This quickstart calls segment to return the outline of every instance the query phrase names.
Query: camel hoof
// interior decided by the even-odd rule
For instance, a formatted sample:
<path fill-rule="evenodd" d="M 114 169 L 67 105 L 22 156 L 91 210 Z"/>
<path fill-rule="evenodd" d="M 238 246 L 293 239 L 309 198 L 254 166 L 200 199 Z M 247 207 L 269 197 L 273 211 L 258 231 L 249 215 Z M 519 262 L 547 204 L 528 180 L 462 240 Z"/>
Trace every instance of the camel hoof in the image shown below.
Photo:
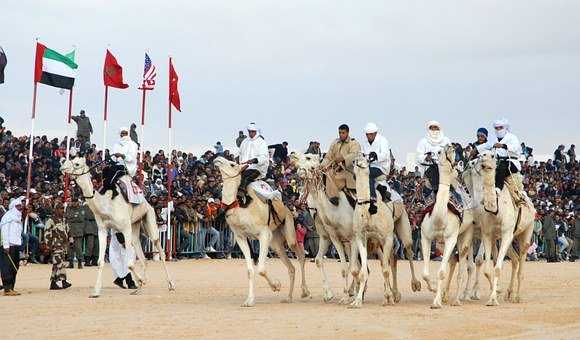
<path fill-rule="evenodd" d="M 170 282 L 169 285 L 168 290 L 171 291 L 175 291 L 176 287 L 175 289 L 175 285 L 174 282 Z"/>
<path fill-rule="evenodd" d="M 498 303 L 497 299 L 490 299 L 486 304 L 486 306 L 499 306 L 499 301 Z"/>
<path fill-rule="evenodd" d="M 308 288 L 302 288 L 302 291 L 301 298 L 312 298 L 311 294 Z"/>
<path fill-rule="evenodd" d="M 354 299 L 354 298 L 350 296 L 346 296 L 340 299 L 339 304 L 344 305 L 353 303 Z"/>
<path fill-rule="evenodd" d="M 480 297 L 478 292 L 477 291 L 473 293 L 472 294 L 470 298 L 472 300 L 480 300 Z"/>
<path fill-rule="evenodd" d="M 451 303 L 451 306 L 461 306 L 462 304 L 460 300 L 458 299 L 457 299 Z"/>
<path fill-rule="evenodd" d="M 334 297 L 334 296 L 331 290 L 326 290 L 323 295 L 323 301 L 326 303 L 330 302 Z"/>
<path fill-rule="evenodd" d="M 101 296 L 99 295 L 101 294 L 93 293 L 89 295 L 89 298 L 98 298 Z"/>
<path fill-rule="evenodd" d="M 347 307 L 350 309 L 360 309 L 362 306 L 362 301 L 358 299 L 356 299 Z"/>
<path fill-rule="evenodd" d="M 413 292 L 417 292 L 421 291 L 421 282 L 417 280 L 413 280 L 412 283 L 412 290 Z"/>
<path fill-rule="evenodd" d="M 449 302 L 449 298 L 448 293 L 445 292 L 444 294 L 443 292 L 442 301 L 445 305 L 446 304 Z"/>
<path fill-rule="evenodd" d="M 273 292 L 277 292 L 281 290 L 281 282 L 279 280 L 275 280 L 272 286 L 271 287 Z"/>
<path fill-rule="evenodd" d="M 134 296 L 136 295 L 140 295 L 142 291 L 141 287 L 140 287 L 129 294 Z"/>
<path fill-rule="evenodd" d="M 393 291 L 393 299 L 394 303 L 399 303 L 401 300 L 401 295 L 399 291 L 395 291 L 394 293 Z"/>
<path fill-rule="evenodd" d="M 395 304 L 392 298 L 390 297 L 385 297 L 383 301 L 382 306 L 393 306 Z"/>
<path fill-rule="evenodd" d="M 433 309 L 441 309 L 442 307 L 441 303 L 439 302 L 433 302 L 433 304 L 431 304 L 430 308 Z"/>
<path fill-rule="evenodd" d="M 281 303 L 285 304 L 289 304 L 293 302 L 292 298 L 290 297 L 284 299 L 283 300 L 282 298 Z"/>
<path fill-rule="evenodd" d="M 516 296 L 514 297 L 512 302 L 515 303 L 523 303 L 523 298 L 520 296 Z"/>
<path fill-rule="evenodd" d="M 252 299 L 248 298 L 241 306 L 242 307 L 254 307 L 255 303 L 253 297 Z"/>

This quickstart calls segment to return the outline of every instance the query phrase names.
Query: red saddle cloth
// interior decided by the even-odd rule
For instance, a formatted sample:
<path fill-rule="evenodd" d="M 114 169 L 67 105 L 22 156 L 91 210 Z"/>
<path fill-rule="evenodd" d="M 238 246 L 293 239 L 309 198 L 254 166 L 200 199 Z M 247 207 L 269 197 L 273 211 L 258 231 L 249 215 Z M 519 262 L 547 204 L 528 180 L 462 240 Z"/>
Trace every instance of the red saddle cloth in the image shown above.
<path fill-rule="evenodd" d="M 424 209 L 421 213 L 418 224 L 416 225 L 421 225 L 425 216 L 428 214 L 432 213 L 435 203 L 432 203 Z M 448 202 L 448 209 L 452 212 L 459 217 L 460 221 L 462 221 L 462 211 L 455 205 L 451 202 Z"/>

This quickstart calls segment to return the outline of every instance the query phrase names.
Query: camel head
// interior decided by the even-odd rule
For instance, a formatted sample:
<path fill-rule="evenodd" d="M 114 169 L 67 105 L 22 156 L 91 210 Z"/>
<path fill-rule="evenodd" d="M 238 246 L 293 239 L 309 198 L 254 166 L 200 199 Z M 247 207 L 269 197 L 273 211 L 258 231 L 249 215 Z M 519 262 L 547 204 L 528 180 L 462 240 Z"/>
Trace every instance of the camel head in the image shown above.
<path fill-rule="evenodd" d="M 370 168 L 370 163 L 363 153 L 359 153 L 359 155 L 353 160 L 354 166 L 354 175 L 356 180 L 357 199 L 370 199 L 369 175 Z"/>
<path fill-rule="evenodd" d="M 320 168 L 320 159 L 318 155 L 314 154 L 309 154 L 295 153 L 290 156 L 292 163 L 297 167 L 297 173 L 302 180 L 310 178 L 314 177 L 314 172 Z"/>
<path fill-rule="evenodd" d="M 74 179 L 79 176 L 89 173 L 90 169 L 86 163 L 85 157 L 75 157 L 77 158 L 67 160 L 65 159 L 62 160 L 60 169 L 62 173 L 72 175 L 70 176 Z"/>
<path fill-rule="evenodd" d="M 453 168 L 455 165 L 455 146 L 452 144 L 448 144 L 439 151 L 438 157 L 439 165 L 443 166 L 444 168 L 449 169 Z"/>
<path fill-rule="evenodd" d="M 479 157 L 478 164 L 478 165 L 483 172 L 491 172 L 495 174 L 496 166 L 496 159 L 495 155 L 491 152 L 485 152 Z"/>
<path fill-rule="evenodd" d="M 222 201 L 226 204 L 232 204 L 236 200 L 236 196 L 241 180 L 241 174 L 243 170 L 243 166 L 236 163 L 228 160 L 222 157 L 217 157 L 213 162 L 214 166 L 218 168 L 222 177 L 223 184 L 222 191 Z"/>

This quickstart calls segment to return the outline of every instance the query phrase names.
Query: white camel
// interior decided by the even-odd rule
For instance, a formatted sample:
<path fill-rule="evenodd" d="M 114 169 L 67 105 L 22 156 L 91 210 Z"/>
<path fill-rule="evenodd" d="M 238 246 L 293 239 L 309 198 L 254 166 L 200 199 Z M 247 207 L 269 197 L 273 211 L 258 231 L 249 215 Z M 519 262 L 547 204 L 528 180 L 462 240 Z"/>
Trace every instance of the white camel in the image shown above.
<path fill-rule="evenodd" d="M 448 271 L 449 259 L 457 244 L 459 249 L 458 288 L 463 287 L 463 271 L 467 266 L 467 253 L 471 248 L 470 246 L 473 228 L 472 216 L 469 212 L 465 213 L 463 223 L 459 217 L 448 208 L 450 193 L 450 187 L 452 183 L 455 152 L 453 146 L 449 145 L 442 149 L 438 154 L 439 184 L 434 207 L 431 213 L 426 214 L 421 224 L 421 239 L 422 249 L 426 252 L 423 257 L 424 263 L 423 277 L 430 291 L 437 292 L 430 308 L 442 308 L 442 302 L 447 299 L 450 280 Z M 430 258 L 428 250 L 431 249 L 432 240 L 444 241 L 443 255 L 437 277 L 437 288 L 433 288 L 430 277 L 429 270 Z M 459 291 L 452 301 L 451 305 L 460 305 Z"/>
<path fill-rule="evenodd" d="M 339 193 L 339 203 L 337 207 L 330 203 L 324 187 L 323 173 L 318 155 L 295 153 L 291 156 L 304 185 L 303 199 L 305 196 L 307 205 L 315 215 L 315 226 L 319 237 L 319 247 L 315 261 L 322 274 L 323 282 L 323 299 L 327 302 L 334 298 L 324 266 L 324 257 L 331 243 L 333 244 L 338 253 L 342 266 L 341 274 L 344 280 L 343 295 L 340 301 L 341 305 L 352 301 L 350 294 L 354 292 L 357 284 L 355 280 L 350 287 L 348 283 L 349 267 L 345 253 L 348 252 L 352 264 L 358 263 L 358 258 L 351 253 L 354 238 L 353 223 L 353 216 L 354 210 L 350 205 L 343 191 Z M 413 291 L 420 291 L 421 283 L 416 277 L 413 260 L 411 227 L 407 213 L 402 203 L 394 203 L 393 205 L 398 212 L 395 217 L 395 231 L 405 250 L 405 254 L 409 261 L 412 276 L 411 285 Z M 396 264 L 393 268 L 393 286 L 395 302 L 399 302 L 401 297 L 398 291 L 396 276 Z M 393 259 L 395 265 L 397 260 Z"/>
<path fill-rule="evenodd" d="M 356 159 L 354 169 L 356 180 L 357 200 L 353 216 L 353 222 L 355 237 L 352 247 L 353 249 L 353 256 L 360 254 L 361 260 L 361 265 L 360 269 L 355 266 L 351 266 L 353 276 L 358 277 L 361 283 L 356 296 L 350 307 L 353 308 L 361 308 L 363 301 L 363 294 L 365 290 L 368 278 L 368 263 L 367 242 L 372 241 L 377 242 L 382 251 L 379 251 L 382 270 L 384 281 L 384 295 L 383 306 L 394 304 L 394 292 L 391 283 L 391 264 L 395 262 L 388 259 L 393 256 L 394 229 L 393 210 L 392 201 L 389 208 L 382 200 L 379 192 L 376 203 L 377 209 L 377 214 L 370 215 L 369 209 L 371 202 L 369 182 L 369 161 L 362 155 Z"/>
<path fill-rule="evenodd" d="M 89 167 L 84 157 L 77 157 L 71 160 L 64 161 L 61 166 L 61 171 L 71 177 L 78 185 L 87 204 L 94 214 L 98 229 L 99 248 L 98 271 L 96 283 L 93 291 L 90 296 L 95 298 L 101 296 L 102 282 L 102 273 L 104 266 L 104 260 L 107 243 L 107 230 L 112 229 L 123 234 L 125 241 L 125 247 L 130 250 L 131 246 L 141 263 L 143 271 L 143 277 L 135 270 L 133 258 L 129 259 L 128 264 L 129 269 L 135 277 L 139 287 L 135 294 L 139 292 L 145 283 L 146 276 L 145 269 L 145 257 L 139 239 L 141 225 L 143 222 L 144 228 L 159 254 L 165 273 L 169 289 L 174 291 L 175 287 L 165 263 L 165 254 L 161 246 L 154 209 L 146 202 L 139 205 L 128 203 L 120 194 L 111 200 L 112 192 L 108 191 L 103 195 L 94 190 Z"/>
<path fill-rule="evenodd" d="M 507 254 L 512 260 L 512 273 L 509 286 L 505 299 L 517 303 L 522 301 L 521 292 L 521 286 L 523 279 L 523 268 L 526 259 L 527 251 L 531 243 L 534 217 L 536 212 L 530 200 L 526 199 L 523 205 L 516 207 L 506 185 L 499 193 L 495 186 L 496 156 L 489 152 L 481 155 L 479 159 L 474 165 L 474 170 L 472 174 L 474 186 L 474 197 L 477 202 L 483 202 L 483 210 L 481 222 L 481 231 L 485 257 L 485 263 L 484 272 L 491 285 L 491 291 L 487 306 L 498 306 L 498 286 L 504 259 Z M 497 239 L 501 239 L 493 274 L 491 270 L 492 265 L 491 256 L 492 244 Z M 517 254 L 511 246 L 514 239 L 518 244 Z"/>
<path fill-rule="evenodd" d="M 292 303 L 295 277 L 295 269 L 288 258 L 284 247 L 285 243 L 294 251 L 300 263 L 301 277 L 302 298 L 310 297 L 310 293 L 306 284 L 305 273 L 305 258 L 304 249 L 297 243 L 292 213 L 278 200 L 273 200 L 272 204 L 276 206 L 276 212 L 284 211 L 278 218 L 272 215 L 268 204 L 262 202 L 250 187 L 247 191 L 252 200 L 246 208 L 241 208 L 238 203 L 236 195 L 241 181 L 241 174 L 243 170 L 243 166 L 219 156 L 214 160 L 214 164 L 220 171 L 223 180 L 222 201 L 226 208 L 226 219 L 229 226 L 233 231 L 235 239 L 243 254 L 246 262 L 249 282 L 249 290 L 247 298 L 241 306 L 246 307 L 251 307 L 255 305 L 254 283 L 254 268 L 248 243 L 248 239 L 258 239 L 260 246 L 257 268 L 258 274 L 266 280 L 273 291 L 279 291 L 281 287 L 280 282 L 271 278 L 264 267 L 269 247 L 273 249 L 278 255 L 283 264 L 287 267 L 290 280 L 288 298 L 282 302 Z"/>

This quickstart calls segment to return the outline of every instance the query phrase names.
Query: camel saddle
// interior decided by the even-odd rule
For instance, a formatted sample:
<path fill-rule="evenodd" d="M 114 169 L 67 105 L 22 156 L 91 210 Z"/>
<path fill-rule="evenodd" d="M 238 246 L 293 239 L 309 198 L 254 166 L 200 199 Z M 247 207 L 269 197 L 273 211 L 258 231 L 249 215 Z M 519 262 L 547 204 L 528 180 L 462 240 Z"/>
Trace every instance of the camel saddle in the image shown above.
<path fill-rule="evenodd" d="M 462 223 L 463 217 L 463 210 L 459 207 L 450 201 L 449 201 L 447 206 L 450 211 L 454 214 L 460 219 L 460 223 Z M 427 206 L 421 213 L 417 225 L 421 225 L 422 222 L 426 215 L 431 213 L 433 211 L 435 204 L 435 202 Z"/>
<path fill-rule="evenodd" d="M 128 176 L 123 176 L 118 180 L 117 185 L 119 191 L 125 200 L 129 203 L 133 204 L 138 205 L 145 202 L 144 194 L 140 187 Z"/>

